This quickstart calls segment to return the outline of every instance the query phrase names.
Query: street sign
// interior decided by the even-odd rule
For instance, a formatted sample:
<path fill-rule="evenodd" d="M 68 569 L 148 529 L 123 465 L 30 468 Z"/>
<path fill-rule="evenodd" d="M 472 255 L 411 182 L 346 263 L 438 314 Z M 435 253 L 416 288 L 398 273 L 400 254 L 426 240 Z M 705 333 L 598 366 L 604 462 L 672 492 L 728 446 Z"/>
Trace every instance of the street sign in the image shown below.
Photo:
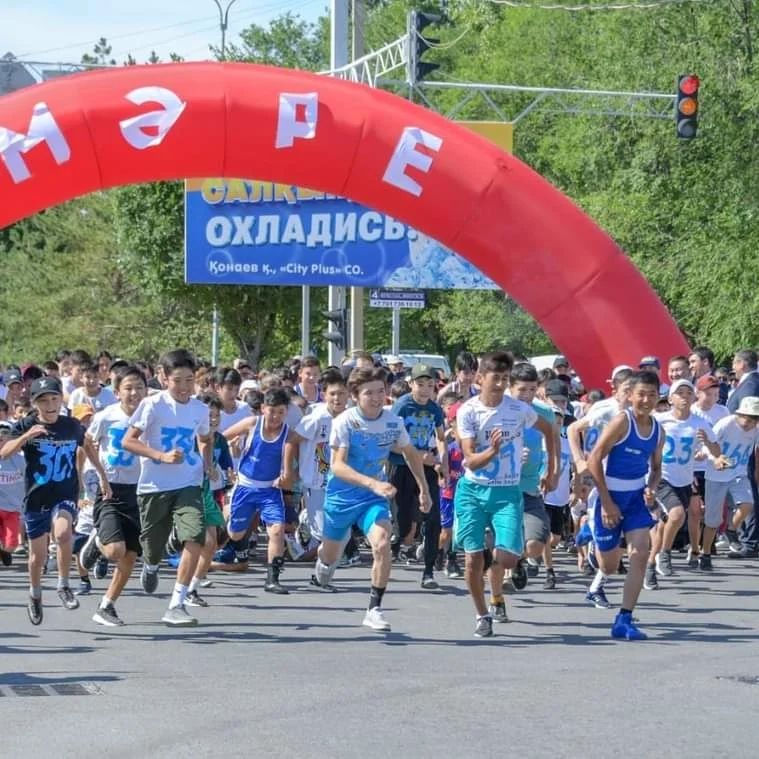
<path fill-rule="evenodd" d="M 397 309 L 401 308 L 416 309 L 425 309 L 426 301 L 425 291 L 419 290 L 385 289 L 370 289 L 370 306 L 377 308 L 390 308 Z"/>

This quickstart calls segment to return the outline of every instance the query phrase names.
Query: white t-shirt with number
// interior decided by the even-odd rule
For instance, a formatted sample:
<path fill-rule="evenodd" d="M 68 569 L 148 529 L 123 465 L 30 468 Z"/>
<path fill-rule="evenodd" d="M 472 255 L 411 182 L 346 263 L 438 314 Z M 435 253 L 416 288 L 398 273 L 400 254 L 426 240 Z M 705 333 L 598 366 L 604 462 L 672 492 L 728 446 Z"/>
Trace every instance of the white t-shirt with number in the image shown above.
<path fill-rule="evenodd" d="M 475 443 L 475 452 L 482 452 L 490 446 L 490 436 L 495 429 L 501 429 L 503 434 L 498 454 L 485 466 L 476 470 L 465 469 L 463 476 L 468 480 L 479 484 L 491 486 L 518 486 L 520 481 L 522 458 L 524 443 L 524 429 L 534 425 L 538 417 L 531 405 L 505 395 L 500 404 L 495 407 L 486 406 L 478 397 L 473 398 L 463 404 L 457 412 L 457 428 L 460 439 L 473 439 Z"/>
<path fill-rule="evenodd" d="M 116 403 L 107 407 L 95 415 L 87 431 L 86 435 L 97 444 L 100 461 L 106 473 L 108 482 L 122 484 L 135 484 L 139 481 L 141 465 L 140 457 L 123 449 L 123 439 L 130 425 L 130 417 L 122 409 L 120 404 Z"/>
<path fill-rule="evenodd" d="M 620 411 L 620 406 L 618 401 L 614 398 L 608 398 L 600 401 L 591 406 L 584 418 L 588 425 L 583 434 L 583 450 L 586 456 L 590 453 L 598 441 L 604 429 Z"/>
<path fill-rule="evenodd" d="M 330 449 L 329 440 L 332 427 L 333 416 L 329 412 L 325 403 L 317 403 L 312 406 L 310 413 L 302 417 L 296 429 L 296 433 L 305 440 L 300 443 L 298 457 L 300 476 L 303 485 L 313 490 L 324 490 L 326 483 L 330 460 Z"/>
<path fill-rule="evenodd" d="M 659 421 L 665 435 L 665 440 L 662 455 L 662 478 L 671 485 L 677 487 L 685 487 L 692 484 L 696 464 L 695 455 L 702 447 L 696 437 L 699 430 L 703 430 L 708 441 L 715 442 L 716 438 L 711 425 L 703 418 L 691 413 L 686 420 L 677 420 L 671 411 L 662 413 L 654 413 L 655 418 Z"/>
<path fill-rule="evenodd" d="M 183 462 L 176 464 L 163 464 L 141 456 L 141 470 L 138 486 L 138 494 L 176 490 L 185 487 L 202 485 L 204 470 L 203 460 L 196 446 L 196 436 L 209 434 L 209 408 L 200 401 L 192 397 L 187 403 L 179 403 L 166 391 L 161 391 L 144 399 L 130 420 L 130 425 L 142 431 L 141 440 L 155 450 L 167 452 L 177 449 L 184 454 Z"/>
<path fill-rule="evenodd" d="M 558 484 L 556 489 L 545 494 L 544 499 L 544 503 L 551 506 L 565 506 L 569 504 L 571 493 L 571 452 L 565 428 L 562 428 L 560 432 L 560 467 Z"/>
<path fill-rule="evenodd" d="M 707 421 L 713 430 L 717 422 L 721 419 L 729 415 L 729 411 L 725 406 L 718 404 L 714 404 L 710 409 L 706 410 L 701 409 L 695 402 L 691 407 L 691 413 Z M 695 461 L 694 472 L 704 472 L 707 467 L 707 460 Z"/>
<path fill-rule="evenodd" d="M 730 415 L 718 421 L 714 427 L 714 433 L 721 448 L 722 455 L 733 461 L 733 466 L 720 470 L 716 469 L 711 461 L 708 461 L 705 471 L 705 478 L 715 482 L 729 482 L 738 477 L 747 477 L 749 457 L 759 442 L 759 427 L 747 432 L 743 431 L 739 426 L 734 415 Z"/>

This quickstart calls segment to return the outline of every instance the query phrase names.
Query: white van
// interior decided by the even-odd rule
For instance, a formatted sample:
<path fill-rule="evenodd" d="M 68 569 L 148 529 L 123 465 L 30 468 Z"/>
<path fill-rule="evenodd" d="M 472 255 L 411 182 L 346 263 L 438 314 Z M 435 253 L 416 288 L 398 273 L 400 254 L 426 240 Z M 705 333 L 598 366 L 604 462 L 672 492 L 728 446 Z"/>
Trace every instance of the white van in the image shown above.
<path fill-rule="evenodd" d="M 411 353 L 401 352 L 398 357 L 402 359 L 406 367 L 410 368 L 419 362 L 430 366 L 440 371 L 447 380 L 451 377 L 451 369 L 447 358 L 441 355 L 421 353 Z M 383 359 L 386 363 L 391 354 L 383 354 Z"/>

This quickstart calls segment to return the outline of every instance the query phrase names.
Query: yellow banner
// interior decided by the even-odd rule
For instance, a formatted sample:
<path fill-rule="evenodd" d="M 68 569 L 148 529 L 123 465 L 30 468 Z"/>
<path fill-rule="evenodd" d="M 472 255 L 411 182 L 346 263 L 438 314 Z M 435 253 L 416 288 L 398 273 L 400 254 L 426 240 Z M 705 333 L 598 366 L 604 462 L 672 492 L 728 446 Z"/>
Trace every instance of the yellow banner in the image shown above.
<path fill-rule="evenodd" d="M 481 121 L 462 121 L 456 120 L 456 123 L 463 125 L 490 141 L 506 152 L 513 153 L 513 143 L 514 125 L 509 122 Z"/>

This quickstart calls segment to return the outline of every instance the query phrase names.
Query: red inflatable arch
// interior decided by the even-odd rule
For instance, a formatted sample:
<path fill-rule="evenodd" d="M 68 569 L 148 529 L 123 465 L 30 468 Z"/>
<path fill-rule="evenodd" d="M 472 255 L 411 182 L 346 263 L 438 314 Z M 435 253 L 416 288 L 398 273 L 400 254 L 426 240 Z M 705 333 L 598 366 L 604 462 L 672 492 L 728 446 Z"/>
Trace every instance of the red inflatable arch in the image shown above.
<path fill-rule="evenodd" d="M 65 77 L 0 98 L 0 227 L 72 198 L 104 188 L 132 183 L 193 177 L 245 177 L 294 184 L 347 197 L 402 220 L 460 253 L 483 271 L 532 314 L 591 386 L 602 386 L 613 364 L 636 362 L 644 353 L 666 357 L 687 350 L 686 342 L 661 302 L 618 246 L 567 198 L 525 165 L 469 131 L 428 110 L 381 91 L 307 73 L 245 64 L 200 63 L 125 67 Z"/>

